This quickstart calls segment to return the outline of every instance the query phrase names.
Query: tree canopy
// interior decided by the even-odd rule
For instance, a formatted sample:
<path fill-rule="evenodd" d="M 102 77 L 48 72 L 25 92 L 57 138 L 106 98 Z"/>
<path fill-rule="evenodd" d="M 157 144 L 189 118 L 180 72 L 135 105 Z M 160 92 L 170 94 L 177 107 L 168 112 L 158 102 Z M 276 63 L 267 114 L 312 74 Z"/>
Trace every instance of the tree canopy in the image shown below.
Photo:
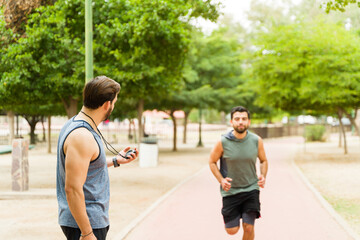
<path fill-rule="evenodd" d="M 345 11 L 345 7 L 350 4 L 357 4 L 358 7 L 360 7 L 360 1 L 354 0 L 330 0 L 332 1 L 328 1 L 325 3 L 324 4 L 326 11 L 326 12 L 330 12 L 332 10 L 338 10 L 343 12 Z"/>
<path fill-rule="evenodd" d="M 118 1 L 112 0 L 106 1 L 94 0 L 94 62 L 96 75 L 107 75 L 122 83 L 123 89 L 122 94 L 128 98 L 156 98 L 177 86 L 188 41 L 190 28 L 189 19 L 200 16 L 214 20 L 218 17 L 217 6 L 208 1 L 196 0 L 170 1 L 140 1 L 136 0 L 128 1 Z M 69 117 L 76 114 L 78 102 L 81 98 L 81 90 L 84 84 L 84 2 L 79 0 L 69 1 L 59 0 L 53 5 L 48 5 L 38 8 L 29 16 L 25 26 L 25 35 L 17 40 L 13 39 L 3 53 L 2 58 L 4 62 L 1 80 L 3 90 L 10 95 L 20 91 L 25 95 L 13 100 L 15 104 L 25 103 L 31 101 L 41 103 L 51 101 L 63 101 Z M 1 101 L 6 103 L 5 98 Z"/>
<path fill-rule="evenodd" d="M 342 26 L 331 24 L 325 24 L 321 19 L 315 22 L 295 24 L 277 27 L 266 33 L 259 35 L 257 42 L 257 49 L 252 66 L 252 74 L 259 96 L 258 101 L 263 105 L 268 105 L 288 111 L 305 110 L 321 111 L 328 113 L 335 113 L 338 108 L 356 107 L 360 105 L 360 65 L 358 61 L 360 54 L 360 40 L 357 35 L 346 30 Z"/>

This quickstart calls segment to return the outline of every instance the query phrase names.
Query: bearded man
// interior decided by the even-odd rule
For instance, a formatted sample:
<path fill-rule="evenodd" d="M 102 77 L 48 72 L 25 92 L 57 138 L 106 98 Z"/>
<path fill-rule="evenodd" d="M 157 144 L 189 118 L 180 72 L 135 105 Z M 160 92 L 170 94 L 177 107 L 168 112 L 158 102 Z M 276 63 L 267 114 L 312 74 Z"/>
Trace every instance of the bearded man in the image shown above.
<path fill-rule="evenodd" d="M 137 158 L 138 152 L 136 148 L 134 152 L 127 154 L 131 147 L 127 147 L 118 153 L 107 141 L 106 141 L 97 126 L 109 117 L 117 100 L 117 96 L 120 90 L 120 84 L 113 80 L 105 76 L 98 76 L 86 84 L 83 91 L 83 106 L 80 112 L 75 116 L 66 122 L 59 135 L 57 153 L 57 181 L 58 221 L 64 234 L 68 240 L 105 240 L 109 229 L 109 216 L 110 186 L 108 171 L 108 167 L 118 167 L 122 164 L 126 164 Z M 104 142 L 109 151 L 116 155 L 111 158 L 106 157 L 103 142 Z M 108 149 L 108 145 L 113 148 Z"/>
<path fill-rule="evenodd" d="M 245 107 L 237 106 L 232 109 L 230 123 L 234 129 L 222 136 L 220 141 L 218 141 L 212 150 L 209 161 L 210 168 L 213 174 L 221 185 L 220 189 L 223 202 L 222 213 L 225 225 L 225 229 L 228 234 L 233 235 L 239 231 L 240 227 L 240 219 L 242 219 L 243 231 L 243 240 L 253 240 L 255 235 L 254 230 L 255 219 L 260 218 L 260 212 L 259 187 L 264 187 L 268 168 L 268 162 L 265 153 L 263 141 L 260 137 L 248 130 L 250 123 L 250 113 Z M 256 162 L 258 158 L 260 161 L 260 176 L 257 176 L 256 167 Z M 220 170 L 217 163 L 220 159 Z"/>

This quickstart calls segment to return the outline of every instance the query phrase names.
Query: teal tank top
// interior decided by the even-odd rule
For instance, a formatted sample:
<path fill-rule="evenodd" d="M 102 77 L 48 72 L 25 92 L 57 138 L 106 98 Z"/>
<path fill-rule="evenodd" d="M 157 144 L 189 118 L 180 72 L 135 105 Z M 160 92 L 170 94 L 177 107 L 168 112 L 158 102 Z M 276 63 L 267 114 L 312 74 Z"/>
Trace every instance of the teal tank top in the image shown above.
<path fill-rule="evenodd" d="M 222 197 L 234 195 L 241 192 L 248 192 L 254 190 L 259 190 L 258 182 L 258 178 L 256 172 L 256 162 L 258 155 L 258 141 L 259 137 L 255 134 L 249 131 L 247 131 L 246 137 L 242 139 L 237 139 L 233 134 L 231 130 L 228 134 L 222 135 L 221 139 L 223 150 L 223 154 L 220 159 L 220 171 L 223 177 L 228 177 L 232 179 L 230 191 L 226 192 L 220 187 Z"/>
<path fill-rule="evenodd" d="M 86 180 L 83 189 L 85 197 L 86 211 L 93 229 L 104 228 L 109 226 L 109 213 L 108 215 L 110 197 L 109 178 L 105 153 L 103 145 L 100 137 L 87 122 L 80 120 L 74 120 L 75 116 L 69 120 L 65 124 L 61 130 L 58 141 L 57 150 L 57 176 L 56 180 L 58 207 L 58 221 L 60 225 L 69 227 L 78 228 L 78 226 L 70 211 L 67 201 L 65 191 L 65 155 L 63 149 L 64 142 L 70 133 L 77 128 L 86 128 L 91 132 L 99 147 L 99 156 L 94 160 L 90 162 Z"/>

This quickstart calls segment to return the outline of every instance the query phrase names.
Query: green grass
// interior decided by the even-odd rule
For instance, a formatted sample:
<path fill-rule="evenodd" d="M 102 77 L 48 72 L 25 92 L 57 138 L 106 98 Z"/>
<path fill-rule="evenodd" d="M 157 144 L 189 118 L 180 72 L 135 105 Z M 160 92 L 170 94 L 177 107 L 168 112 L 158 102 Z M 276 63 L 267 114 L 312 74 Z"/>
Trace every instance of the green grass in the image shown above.
<path fill-rule="evenodd" d="M 349 224 L 359 235 L 360 233 L 360 199 L 343 198 L 339 198 L 332 196 L 325 196 L 325 198 L 333 207 Z"/>

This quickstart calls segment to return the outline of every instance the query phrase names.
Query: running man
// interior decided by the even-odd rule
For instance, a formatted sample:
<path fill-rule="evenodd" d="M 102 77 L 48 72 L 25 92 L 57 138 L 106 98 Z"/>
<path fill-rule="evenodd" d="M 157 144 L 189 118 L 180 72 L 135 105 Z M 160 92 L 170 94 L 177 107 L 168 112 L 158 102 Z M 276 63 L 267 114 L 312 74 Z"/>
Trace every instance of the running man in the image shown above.
<path fill-rule="evenodd" d="M 255 235 L 254 230 L 255 219 L 260 217 L 259 187 L 263 188 L 265 184 L 268 167 L 268 163 L 265 152 L 262 139 L 258 136 L 248 130 L 250 123 L 250 114 L 248 110 L 241 106 L 232 108 L 230 122 L 233 128 L 229 133 L 222 135 L 221 139 L 213 148 L 210 156 L 209 165 L 212 172 L 221 185 L 220 189 L 223 201 L 222 213 L 227 233 L 233 235 L 239 231 L 240 227 L 240 219 L 242 219 L 243 231 L 243 240 L 253 240 Z M 260 161 L 260 176 L 258 177 L 256 171 L 256 161 L 258 157 Z M 220 170 L 216 164 L 220 158 Z"/>

